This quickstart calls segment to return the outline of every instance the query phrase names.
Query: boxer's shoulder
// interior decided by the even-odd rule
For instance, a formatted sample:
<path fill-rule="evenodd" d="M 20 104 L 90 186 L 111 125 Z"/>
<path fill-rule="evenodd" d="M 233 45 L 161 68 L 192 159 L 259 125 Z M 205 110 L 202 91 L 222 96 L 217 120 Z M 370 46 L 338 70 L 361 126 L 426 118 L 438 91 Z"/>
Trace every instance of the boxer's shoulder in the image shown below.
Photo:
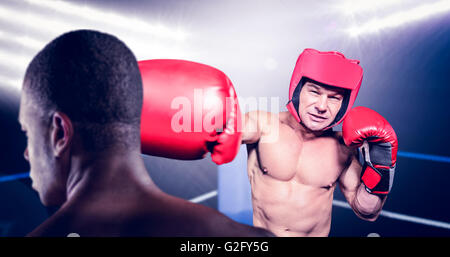
<path fill-rule="evenodd" d="M 63 208 L 62 208 L 56 212 L 46 220 L 27 235 L 27 237 L 63 237 L 67 236 L 71 233 L 76 233 L 76 231 L 69 231 L 70 219 L 72 216 Z"/>
<path fill-rule="evenodd" d="M 278 114 L 270 112 L 260 110 L 256 110 L 254 111 L 250 111 L 246 113 L 246 119 L 249 119 L 254 121 L 261 125 L 274 124 L 278 122 L 279 120 Z"/>
<path fill-rule="evenodd" d="M 342 131 L 327 131 L 329 132 L 325 132 L 323 138 L 325 138 L 331 143 L 339 147 L 347 148 L 344 142 L 343 138 Z"/>
<path fill-rule="evenodd" d="M 356 149 L 349 147 L 344 143 L 342 131 L 333 131 L 332 137 L 338 151 L 338 152 L 342 159 L 347 161 L 348 160 L 350 156 L 357 154 L 357 149 Z"/>
<path fill-rule="evenodd" d="M 348 148 L 345 145 L 343 138 L 342 133 L 341 131 L 331 131 L 328 136 L 329 139 L 337 146 L 341 148 Z"/>
<path fill-rule="evenodd" d="M 276 115 L 278 119 L 278 123 L 277 125 L 286 129 L 291 130 L 294 132 L 296 131 L 296 125 L 298 124 L 293 124 L 293 122 L 296 123 L 292 118 L 291 116 L 292 116 L 289 112 L 285 111 L 286 112 L 281 112 L 276 114 Z"/>
<path fill-rule="evenodd" d="M 283 123 L 284 123 L 288 124 L 289 120 L 291 114 L 287 111 L 283 111 L 285 112 L 280 112 L 275 115 L 277 115 L 280 122 Z"/>
<path fill-rule="evenodd" d="M 275 113 L 259 110 L 255 110 L 257 111 L 251 111 L 247 113 L 246 114 L 246 122 L 250 121 L 251 124 L 253 124 L 257 125 L 257 129 L 261 132 L 261 136 L 271 136 L 274 132 L 278 132 L 280 124 L 280 118 L 278 114 L 279 113 Z"/>

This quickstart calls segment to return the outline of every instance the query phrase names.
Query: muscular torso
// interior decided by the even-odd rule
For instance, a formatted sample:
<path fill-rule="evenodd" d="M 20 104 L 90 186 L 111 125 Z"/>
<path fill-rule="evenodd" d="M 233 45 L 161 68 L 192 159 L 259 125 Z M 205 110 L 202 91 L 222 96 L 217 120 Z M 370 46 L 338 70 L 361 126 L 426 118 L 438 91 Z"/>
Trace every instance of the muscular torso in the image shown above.
<path fill-rule="evenodd" d="M 278 136 L 273 140 L 265 141 L 263 137 L 270 137 L 270 133 L 262 136 L 257 143 L 248 145 L 248 174 L 252 189 L 253 221 L 255 226 L 267 228 L 278 236 L 327 236 L 330 230 L 333 193 L 339 176 L 348 161 L 348 154 L 345 147 L 340 143 L 339 136 L 332 132 L 327 135 L 305 139 L 288 121 L 289 112 L 279 113 L 279 127 Z"/>

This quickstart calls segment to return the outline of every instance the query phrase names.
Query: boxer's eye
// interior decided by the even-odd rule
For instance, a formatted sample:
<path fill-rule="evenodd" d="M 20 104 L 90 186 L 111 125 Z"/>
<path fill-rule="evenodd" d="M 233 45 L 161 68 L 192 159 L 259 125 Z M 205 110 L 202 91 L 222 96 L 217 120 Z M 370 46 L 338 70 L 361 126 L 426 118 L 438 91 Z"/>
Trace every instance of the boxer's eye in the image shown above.
<path fill-rule="evenodd" d="M 341 97 L 339 96 L 331 96 L 328 98 L 335 100 L 341 100 Z"/>

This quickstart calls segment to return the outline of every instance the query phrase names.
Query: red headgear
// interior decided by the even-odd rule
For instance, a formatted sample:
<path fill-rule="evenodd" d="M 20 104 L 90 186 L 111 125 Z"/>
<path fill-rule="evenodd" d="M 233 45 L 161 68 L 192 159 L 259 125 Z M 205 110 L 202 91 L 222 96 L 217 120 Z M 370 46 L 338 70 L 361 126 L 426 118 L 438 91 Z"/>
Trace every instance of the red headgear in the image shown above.
<path fill-rule="evenodd" d="M 297 122 L 301 122 L 301 118 L 298 111 L 299 105 L 299 96 L 300 90 L 303 85 L 302 78 L 306 78 L 331 86 L 350 90 L 350 94 L 344 98 L 341 108 L 333 122 L 323 130 L 328 129 L 342 122 L 346 115 L 353 105 L 361 85 L 363 74 L 363 70 L 359 64 L 359 60 L 355 60 L 347 59 L 342 53 L 335 51 L 323 52 L 313 49 L 305 49 L 300 55 L 294 69 L 290 84 L 289 95 L 289 101 L 287 105 L 287 109 L 296 118 Z"/>

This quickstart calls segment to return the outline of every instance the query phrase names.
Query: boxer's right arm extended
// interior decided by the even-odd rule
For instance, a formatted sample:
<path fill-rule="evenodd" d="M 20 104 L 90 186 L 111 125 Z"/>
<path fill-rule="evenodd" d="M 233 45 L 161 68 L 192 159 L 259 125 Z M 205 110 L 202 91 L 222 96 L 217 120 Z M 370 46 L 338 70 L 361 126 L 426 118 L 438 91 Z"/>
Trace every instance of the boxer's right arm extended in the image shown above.
<path fill-rule="evenodd" d="M 250 144 L 257 143 L 263 137 L 267 135 L 272 131 L 274 126 L 278 121 L 277 115 L 264 111 L 251 111 L 242 116 L 242 144 Z"/>

